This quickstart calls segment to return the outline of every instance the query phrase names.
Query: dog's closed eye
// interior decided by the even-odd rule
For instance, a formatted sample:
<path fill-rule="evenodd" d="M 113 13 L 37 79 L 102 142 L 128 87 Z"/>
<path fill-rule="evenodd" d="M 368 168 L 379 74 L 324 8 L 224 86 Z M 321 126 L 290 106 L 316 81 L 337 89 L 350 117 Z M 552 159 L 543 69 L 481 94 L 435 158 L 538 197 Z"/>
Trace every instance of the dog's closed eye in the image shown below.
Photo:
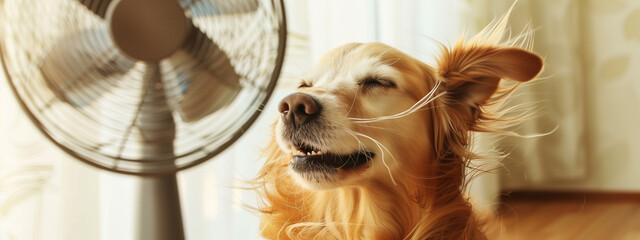
<path fill-rule="evenodd" d="M 389 88 L 394 88 L 397 86 L 396 85 L 393 81 L 386 79 L 372 76 L 368 76 L 358 81 L 358 85 L 363 87 L 366 88 L 374 88 L 378 87 Z"/>

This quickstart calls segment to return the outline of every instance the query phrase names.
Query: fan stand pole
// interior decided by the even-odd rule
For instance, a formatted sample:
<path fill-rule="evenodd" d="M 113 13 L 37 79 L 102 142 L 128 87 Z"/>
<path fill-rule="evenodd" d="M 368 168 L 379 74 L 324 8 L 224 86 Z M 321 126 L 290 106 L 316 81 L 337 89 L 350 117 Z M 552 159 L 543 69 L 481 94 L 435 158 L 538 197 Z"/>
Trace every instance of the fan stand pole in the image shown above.
<path fill-rule="evenodd" d="M 146 240 L 185 240 L 176 173 L 171 175 L 140 177 L 138 188 L 138 213 L 135 239 Z M 150 85 L 143 101 L 150 104 L 143 103 L 138 121 L 138 126 L 145 141 L 142 146 L 142 154 L 144 159 L 165 159 L 173 154 L 173 142 L 175 138 L 175 124 L 171 113 L 167 104 L 162 85 L 157 74 L 159 69 L 155 68 L 152 73 Z M 153 163 L 145 166 L 154 166 Z"/>
<path fill-rule="evenodd" d="M 140 179 L 139 188 L 139 213 L 137 220 L 136 236 L 135 239 L 146 240 L 181 240 L 185 239 L 178 191 L 176 175 L 169 175 L 160 177 L 144 177 Z"/>

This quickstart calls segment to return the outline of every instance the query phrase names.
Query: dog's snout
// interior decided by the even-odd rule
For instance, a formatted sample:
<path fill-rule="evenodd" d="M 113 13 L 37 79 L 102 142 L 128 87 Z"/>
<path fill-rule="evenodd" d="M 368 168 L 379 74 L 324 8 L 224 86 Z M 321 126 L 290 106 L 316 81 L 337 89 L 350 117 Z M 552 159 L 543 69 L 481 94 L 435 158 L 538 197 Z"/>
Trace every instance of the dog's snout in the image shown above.
<path fill-rule="evenodd" d="M 314 118 L 318 113 L 320 109 L 319 103 L 313 98 L 309 95 L 304 93 L 294 93 L 282 99 L 279 105 L 279 112 L 283 114 L 282 116 L 286 124 L 293 124 L 294 127 L 303 125 L 308 121 Z"/>

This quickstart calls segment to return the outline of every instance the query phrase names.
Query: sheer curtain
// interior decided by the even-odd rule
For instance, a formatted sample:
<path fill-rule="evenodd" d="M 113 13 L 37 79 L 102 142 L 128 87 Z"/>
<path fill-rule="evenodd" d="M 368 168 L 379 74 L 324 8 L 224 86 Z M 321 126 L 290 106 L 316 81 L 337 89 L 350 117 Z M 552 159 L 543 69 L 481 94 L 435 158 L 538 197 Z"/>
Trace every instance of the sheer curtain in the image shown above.
<path fill-rule="evenodd" d="M 506 163 L 512 173 L 502 177 L 502 188 L 509 190 L 609 191 L 640 191 L 638 170 L 640 166 L 639 136 L 640 127 L 637 123 L 640 116 L 640 110 L 637 106 L 640 101 L 640 68 L 634 67 L 638 65 L 640 53 L 640 0 L 617 0 L 613 1 L 595 0 L 584 1 L 580 0 L 520 0 L 514 9 L 512 24 L 519 26 L 530 20 L 536 30 L 534 50 L 546 57 L 545 79 L 527 89 L 528 94 L 523 94 L 521 101 L 528 98 L 545 99 L 540 103 L 543 108 L 539 119 L 526 123 L 522 130 L 530 132 L 544 132 L 558 125 L 558 130 L 548 136 L 536 139 L 522 140 Z M 492 14 L 509 4 L 509 0 L 472 0 L 479 10 Z"/>
<path fill-rule="evenodd" d="M 510 190 L 530 188 L 537 185 L 580 180 L 586 177 L 588 152 L 587 116 L 586 108 L 590 100 L 586 92 L 588 85 L 585 64 L 587 58 L 586 43 L 591 40 L 585 34 L 585 20 L 589 19 L 586 10 L 589 1 L 570 0 L 548 1 L 529 1 L 517 1 L 511 16 L 510 24 L 515 33 L 529 24 L 535 29 L 533 50 L 544 57 L 546 65 L 539 82 L 524 87 L 515 97 L 513 104 L 536 102 L 535 108 L 539 109 L 536 118 L 524 122 L 516 131 L 523 134 L 551 133 L 547 136 L 528 139 L 516 138 L 501 141 L 503 145 L 512 146 L 509 157 L 505 161 L 507 172 L 502 178 L 502 188 Z M 510 0 L 479 0 L 471 1 L 475 8 L 487 15 L 477 15 L 475 22 L 488 22 L 491 16 L 498 16 L 506 11 L 514 2 Z"/>

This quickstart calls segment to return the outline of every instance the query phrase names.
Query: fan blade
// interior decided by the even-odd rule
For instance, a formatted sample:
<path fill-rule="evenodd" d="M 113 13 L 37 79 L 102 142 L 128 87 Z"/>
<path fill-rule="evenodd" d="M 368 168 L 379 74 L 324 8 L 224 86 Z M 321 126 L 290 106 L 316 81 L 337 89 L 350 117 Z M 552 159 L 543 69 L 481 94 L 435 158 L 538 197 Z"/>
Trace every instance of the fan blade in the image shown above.
<path fill-rule="evenodd" d="M 180 113 L 184 121 L 196 121 L 231 103 L 235 97 L 242 89 L 240 82 L 241 78 L 236 72 L 227 54 L 201 30 L 194 26 L 183 48 L 163 62 L 163 69 L 168 70 L 163 72 L 163 80 L 165 84 L 165 90 L 171 106 Z"/>
<path fill-rule="evenodd" d="M 109 36 L 105 26 L 98 26 L 94 28 L 82 30 L 63 37 L 52 46 L 40 64 L 40 71 L 48 87 L 53 90 L 59 99 L 76 106 L 83 106 L 91 102 L 103 93 L 105 89 L 109 89 L 108 85 L 114 84 L 113 80 L 122 75 L 134 66 L 135 62 L 123 56 L 108 42 Z"/>
<path fill-rule="evenodd" d="M 105 19 L 107 9 L 108 5 L 113 1 L 111 0 L 77 0 L 88 9 L 103 19 Z"/>
<path fill-rule="evenodd" d="M 242 13 L 253 12 L 257 10 L 259 5 L 258 0 L 219 0 L 215 1 L 211 0 L 182 0 L 180 3 L 183 8 L 188 10 L 188 16 L 194 18 L 210 16 L 222 14 L 237 14 Z"/>

